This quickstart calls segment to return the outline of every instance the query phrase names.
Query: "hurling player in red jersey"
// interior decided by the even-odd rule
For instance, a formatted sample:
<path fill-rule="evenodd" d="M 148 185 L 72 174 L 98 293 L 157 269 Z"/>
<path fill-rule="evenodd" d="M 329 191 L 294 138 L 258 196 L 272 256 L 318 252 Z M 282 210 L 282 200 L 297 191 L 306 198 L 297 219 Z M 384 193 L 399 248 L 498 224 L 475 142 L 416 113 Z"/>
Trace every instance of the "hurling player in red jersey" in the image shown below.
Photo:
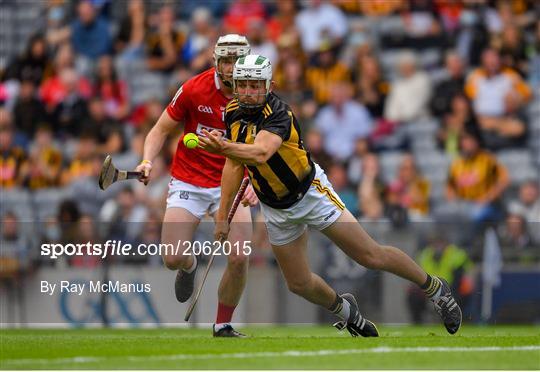
<path fill-rule="evenodd" d="M 233 95 L 232 88 L 232 73 L 234 64 L 238 58 L 249 54 L 250 47 L 246 37 L 235 34 L 229 34 L 219 38 L 214 49 L 214 67 L 192 78 L 183 84 L 145 139 L 143 160 L 135 170 L 143 171 L 145 176 L 141 181 L 147 183 L 152 167 L 152 160 L 158 155 L 168 134 L 178 129 L 180 123 L 184 122 L 184 134 L 191 133 L 201 134 L 203 129 L 220 131 L 225 133 L 224 110 Z M 162 243 L 171 243 L 176 247 L 178 242 L 192 241 L 195 231 L 201 220 L 207 213 L 214 215 L 220 205 L 220 184 L 225 158 L 199 149 L 187 149 L 180 138 L 171 169 L 172 177 L 170 184 L 162 233 Z M 239 301 L 245 286 L 247 276 L 248 256 L 243 254 L 244 250 L 231 249 L 231 254 L 227 256 L 228 262 L 219 286 L 217 318 L 213 328 L 213 336 L 218 337 L 244 337 L 240 333 L 234 330 L 230 324 L 234 310 Z M 197 265 L 196 255 L 183 255 L 182 249 L 176 254 L 164 254 L 163 259 L 167 268 L 178 271 L 175 282 L 175 294 L 179 302 L 185 302 L 192 296 Z M 252 235 L 250 211 L 248 205 L 255 205 L 258 201 L 251 187 L 248 187 L 242 204 L 236 212 L 233 222 L 245 222 L 232 225 L 230 243 L 241 242 L 240 247 L 244 247 L 243 242 Z"/>

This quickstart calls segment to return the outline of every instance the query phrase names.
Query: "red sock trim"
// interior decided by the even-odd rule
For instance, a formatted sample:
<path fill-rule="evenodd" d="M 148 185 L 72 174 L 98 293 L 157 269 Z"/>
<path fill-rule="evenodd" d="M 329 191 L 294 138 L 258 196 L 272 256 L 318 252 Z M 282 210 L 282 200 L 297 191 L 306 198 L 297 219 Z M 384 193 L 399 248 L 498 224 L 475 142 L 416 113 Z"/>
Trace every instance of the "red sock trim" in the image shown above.
<path fill-rule="evenodd" d="M 217 313 L 216 324 L 223 323 L 230 323 L 236 306 L 231 306 L 225 305 L 219 302 L 218 305 L 218 309 Z"/>

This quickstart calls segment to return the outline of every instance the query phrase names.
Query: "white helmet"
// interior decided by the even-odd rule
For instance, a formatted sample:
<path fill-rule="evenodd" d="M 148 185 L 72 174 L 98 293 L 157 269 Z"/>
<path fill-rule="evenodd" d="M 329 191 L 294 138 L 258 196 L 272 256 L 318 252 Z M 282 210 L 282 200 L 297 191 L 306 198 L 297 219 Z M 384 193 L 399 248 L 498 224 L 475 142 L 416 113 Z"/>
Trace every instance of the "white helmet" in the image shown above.
<path fill-rule="evenodd" d="M 272 79 L 272 67 L 268 58 L 260 55 L 248 55 L 238 59 L 235 64 L 233 72 L 233 88 L 234 94 L 238 101 L 240 107 L 251 109 L 262 107 L 266 102 L 266 99 L 269 93 Z M 260 80 L 265 81 L 265 100 L 259 104 L 251 104 L 243 103 L 239 100 L 237 86 L 239 80 Z"/>
<path fill-rule="evenodd" d="M 229 34 L 219 37 L 214 48 L 214 63 L 216 71 L 218 75 L 226 86 L 232 87 L 231 75 L 224 75 L 219 69 L 219 62 L 220 58 L 229 57 L 235 57 L 237 58 L 245 56 L 249 54 L 251 49 L 248 41 L 246 37 L 238 34 Z"/>

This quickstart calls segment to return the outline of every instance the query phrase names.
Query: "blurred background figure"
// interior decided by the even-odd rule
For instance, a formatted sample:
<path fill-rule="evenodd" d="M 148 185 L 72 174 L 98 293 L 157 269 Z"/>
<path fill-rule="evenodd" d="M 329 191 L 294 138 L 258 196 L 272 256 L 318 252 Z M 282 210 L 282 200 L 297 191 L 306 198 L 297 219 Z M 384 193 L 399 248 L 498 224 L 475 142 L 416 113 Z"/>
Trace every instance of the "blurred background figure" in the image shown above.
<path fill-rule="evenodd" d="M 329 90 L 330 96 L 328 105 L 322 107 L 315 119 L 315 126 L 323 137 L 324 150 L 333 157 L 339 160 L 343 161 L 351 157 L 356 140 L 360 138 L 365 138 L 370 135 L 372 128 L 372 120 L 368 112 L 364 106 L 352 99 L 352 87 L 346 83 L 335 83 L 330 86 Z"/>
<path fill-rule="evenodd" d="M 447 281 L 455 294 L 456 300 L 464 311 L 467 307 L 473 291 L 473 286 L 472 271 L 473 265 L 466 251 L 453 244 L 451 244 L 443 231 L 444 227 L 441 226 L 429 239 L 429 244 L 419 252 L 417 261 L 424 270 L 429 270 Z M 428 304 L 421 291 L 410 286 L 408 296 L 408 302 L 409 310 L 413 323 L 420 324 L 424 322 L 424 313 Z"/>

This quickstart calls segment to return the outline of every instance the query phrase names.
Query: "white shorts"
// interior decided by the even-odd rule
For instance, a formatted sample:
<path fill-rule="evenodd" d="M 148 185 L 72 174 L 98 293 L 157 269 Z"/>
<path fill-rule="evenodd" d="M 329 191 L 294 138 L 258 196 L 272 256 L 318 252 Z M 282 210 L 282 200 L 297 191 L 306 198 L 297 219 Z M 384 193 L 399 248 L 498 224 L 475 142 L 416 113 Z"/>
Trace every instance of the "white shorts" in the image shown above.
<path fill-rule="evenodd" d="M 323 170 L 315 163 L 316 171 L 314 179 L 309 189 L 300 201 L 289 208 L 283 209 L 276 209 L 268 206 L 261 202 L 261 207 L 266 223 L 270 244 L 278 246 L 288 244 L 302 235 L 308 225 L 318 230 L 322 230 L 334 223 L 341 215 L 345 208 L 344 204 L 339 197 L 334 191 Z"/>
<path fill-rule="evenodd" d="M 221 187 L 206 188 L 193 185 L 182 181 L 172 177 L 169 183 L 169 188 L 167 200 L 167 208 L 184 208 L 201 220 L 205 216 L 207 212 L 212 215 L 218 210 L 220 201 L 221 191 Z"/>

